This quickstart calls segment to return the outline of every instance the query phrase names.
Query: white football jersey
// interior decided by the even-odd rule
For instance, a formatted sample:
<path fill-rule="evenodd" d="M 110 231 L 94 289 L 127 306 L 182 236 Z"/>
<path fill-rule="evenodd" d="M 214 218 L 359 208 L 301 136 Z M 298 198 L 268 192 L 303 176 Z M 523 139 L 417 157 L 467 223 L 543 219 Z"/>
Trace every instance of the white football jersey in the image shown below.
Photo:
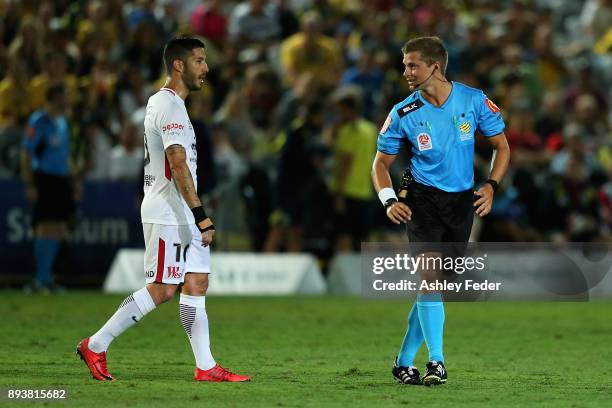
<path fill-rule="evenodd" d="M 165 148 L 175 144 L 181 145 L 185 148 L 187 163 L 195 186 L 197 186 L 197 162 L 196 139 L 184 102 L 172 89 L 163 88 L 148 99 L 144 124 L 145 131 L 144 138 L 144 197 L 141 207 L 141 217 L 143 223 L 148 223 L 170 225 L 186 225 L 195 223 L 193 215 L 177 188 L 172 176 L 169 164 L 165 154 Z"/>

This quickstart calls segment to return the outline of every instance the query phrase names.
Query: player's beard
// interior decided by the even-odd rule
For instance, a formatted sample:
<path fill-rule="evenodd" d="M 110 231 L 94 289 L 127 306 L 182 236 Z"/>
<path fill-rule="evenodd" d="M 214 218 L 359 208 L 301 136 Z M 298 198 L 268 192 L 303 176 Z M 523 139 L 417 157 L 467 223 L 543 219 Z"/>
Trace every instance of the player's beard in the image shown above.
<path fill-rule="evenodd" d="M 183 81 L 188 89 L 190 90 L 188 91 L 197 91 L 201 89 L 203 85 L 203 81 L 201 81 L 201 77 L 203 79 L 205 75 L 200 76 L 188 70 L 186 70 L 186 71 L 183 75 Z"/>

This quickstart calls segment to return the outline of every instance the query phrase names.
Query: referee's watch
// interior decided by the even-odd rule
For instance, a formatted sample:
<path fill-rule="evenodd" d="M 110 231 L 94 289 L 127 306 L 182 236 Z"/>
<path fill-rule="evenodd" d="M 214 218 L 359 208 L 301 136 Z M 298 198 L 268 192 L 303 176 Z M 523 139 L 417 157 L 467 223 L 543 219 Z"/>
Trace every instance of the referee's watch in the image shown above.
<path fill-rule="evenodd" d="M 497 191 L 498 187 L 498 182 L 492 179 L 488 179 L 484 182 L 490 184 L 492 186 L 494 193 Z"/>

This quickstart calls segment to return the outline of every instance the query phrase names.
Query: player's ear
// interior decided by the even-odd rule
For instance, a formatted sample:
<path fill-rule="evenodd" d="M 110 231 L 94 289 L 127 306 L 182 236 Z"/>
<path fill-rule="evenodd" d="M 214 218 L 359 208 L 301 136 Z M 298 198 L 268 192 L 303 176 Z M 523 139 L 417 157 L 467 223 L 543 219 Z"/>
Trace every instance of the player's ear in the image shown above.
<path fill-rule="evenodd" d="M 173 62 L 173 68 L 179 72 L 182 73 L 184 69 L 184 63 L 183 61 L 179 59 L 175 59 Z"/>

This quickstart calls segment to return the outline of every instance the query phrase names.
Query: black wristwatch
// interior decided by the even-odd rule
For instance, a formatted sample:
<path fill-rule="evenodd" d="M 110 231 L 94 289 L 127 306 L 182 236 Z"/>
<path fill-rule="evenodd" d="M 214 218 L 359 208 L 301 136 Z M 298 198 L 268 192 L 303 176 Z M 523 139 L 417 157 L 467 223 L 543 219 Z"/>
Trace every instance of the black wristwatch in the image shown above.
<path fill-rule="evenodd" d="M 494 191 L 494 194 L 497 191 L 498 187 L 498 182 L 492 179 L 488 179 L 484 182 L 491 185 Z"/>
<path fill-rule="evenodd" d="M 386 209 L 387 209 L 393 204 L 399 201 L 395 198 L 390 198 L 385 202 L 384 207 Z"/>

